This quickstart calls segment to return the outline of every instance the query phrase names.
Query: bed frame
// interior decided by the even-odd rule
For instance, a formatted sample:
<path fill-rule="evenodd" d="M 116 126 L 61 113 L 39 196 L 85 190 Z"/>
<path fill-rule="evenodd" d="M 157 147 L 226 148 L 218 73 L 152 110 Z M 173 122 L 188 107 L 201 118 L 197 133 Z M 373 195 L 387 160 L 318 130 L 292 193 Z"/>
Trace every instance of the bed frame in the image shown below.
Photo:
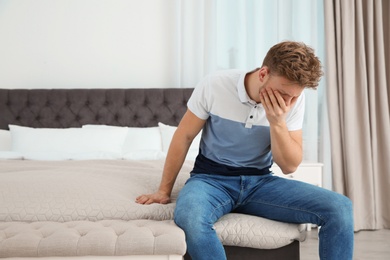
<path fill-rule="evenodd" d="M 121 126 L 142 127 L 156 126 L 160 122 L 170 125 L 178 125 L 186 110 L 186 104 L 193 90 L 189 88 L 169 88 L 167 89 L 32 89 L 0 89 L 0 129 L 8 130 L 9 124 L 41 128 L 57 128 L 80 127 L 85 124 L 101 124 Z M 284 247 L 269 250 L 229 246 L 225 246 L 228 259 L 267 259 L 278 260 L 299 259 L 299 242 L 295 241 Z M 186 254 L 185 259 L 190 259 Z"/>

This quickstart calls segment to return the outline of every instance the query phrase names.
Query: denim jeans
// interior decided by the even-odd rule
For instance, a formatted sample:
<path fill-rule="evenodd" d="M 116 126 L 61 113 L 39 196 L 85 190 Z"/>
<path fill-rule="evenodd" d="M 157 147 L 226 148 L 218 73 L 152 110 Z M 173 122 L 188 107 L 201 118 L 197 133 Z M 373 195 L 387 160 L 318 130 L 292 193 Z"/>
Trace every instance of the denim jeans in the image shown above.
<path fill-rule="evenodd" d="M 223 215 L 232 212 L 254 215 L 283 222 L 294 223 L 312 223 L 321 227 L 319 233 L 319 254 L 321 259 L 334 260 L 351 260 L 353 255 L 354 233 L 352 203 L 348 198 L 342 195 L 307 183 L 286 179 L 269 174 L 260 176 L 228 176 L 204 174 L 193 174 L 179 194 L 174 215 L 175 223 L 185 231 L 188 252 L 193 260 L 207 259 L 215 260 L 226 259 L 225 251 L 213 227 L 214 223 Z"/>

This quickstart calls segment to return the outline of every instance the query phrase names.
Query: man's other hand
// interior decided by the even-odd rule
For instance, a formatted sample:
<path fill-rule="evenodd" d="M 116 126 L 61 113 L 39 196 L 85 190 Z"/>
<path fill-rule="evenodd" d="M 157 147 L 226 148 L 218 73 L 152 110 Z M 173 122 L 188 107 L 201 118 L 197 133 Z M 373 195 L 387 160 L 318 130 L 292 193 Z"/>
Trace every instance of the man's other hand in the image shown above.
<path fill-rule="evenodd" d="M 138 196 L 135 201 L 136 203 L 149 205 L 150 204 L 155 203 L 166 204 L 170 203 L 170 198 L 168 195 L 158 192 L 151 194 L 146 194 Z"/>

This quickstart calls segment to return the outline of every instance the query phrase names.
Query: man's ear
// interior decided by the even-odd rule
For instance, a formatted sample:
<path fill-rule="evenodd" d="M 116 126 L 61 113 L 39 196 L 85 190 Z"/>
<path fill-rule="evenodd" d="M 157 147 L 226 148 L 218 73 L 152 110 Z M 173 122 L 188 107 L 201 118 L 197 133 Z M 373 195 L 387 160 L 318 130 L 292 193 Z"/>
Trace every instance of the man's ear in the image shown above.
<path fill-rule="evenodd" d="M 259 81 L 263 83 L 264 82 L 266 81 L 269 76 L 269 68 L 266 66 L 264 66 L 260 68 L 258 72 L 258 77 Z"/>

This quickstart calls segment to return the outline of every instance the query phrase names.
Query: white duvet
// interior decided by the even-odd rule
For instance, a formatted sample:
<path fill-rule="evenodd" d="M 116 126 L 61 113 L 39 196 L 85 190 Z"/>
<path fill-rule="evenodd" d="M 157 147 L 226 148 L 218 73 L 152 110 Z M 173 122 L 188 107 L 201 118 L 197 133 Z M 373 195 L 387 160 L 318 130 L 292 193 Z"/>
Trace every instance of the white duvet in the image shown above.
<path fill-rule="evenodd" d="M 22 221 L 26 222 L 49 221 L 64 222 L 78 220 L 84 220 L 95 221 L 107 219 L 131 220 L 138 219 L 168 220 L 173 218 L 173 212 L 178 191 L 183 186 L 191 171 L 193 162 L 186 162 L 179 175 L 172 194 L 172 203 L 165 205 L 158 204 L 142 205 L 135 203 L 135 198 L 141 194 L 154 192 L 158 187 L 162 172 L 164 161 L 93 160 L 89 161 L 41 161 L 19 160 L 1 160 L 0 165 L 0 221 Z"/>

